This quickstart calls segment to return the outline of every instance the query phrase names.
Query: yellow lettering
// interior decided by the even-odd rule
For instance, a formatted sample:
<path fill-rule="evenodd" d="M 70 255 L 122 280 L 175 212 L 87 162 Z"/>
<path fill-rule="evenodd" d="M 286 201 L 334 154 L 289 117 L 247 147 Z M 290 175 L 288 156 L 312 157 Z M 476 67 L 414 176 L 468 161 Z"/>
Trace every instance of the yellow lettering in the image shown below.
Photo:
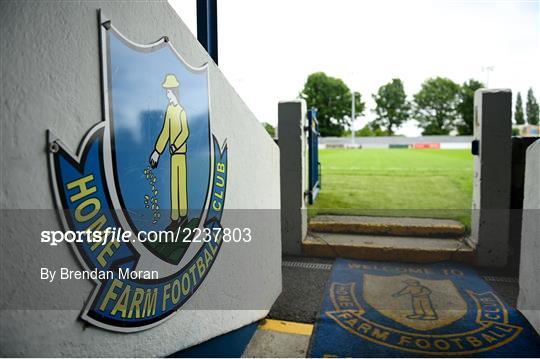
<path fill-rule="evenodd" d="M 471 345 L 475 347 L 479 347 L 482 346 L 482 342 L 478 339 L 477 338 L 472 336 L 467 336 L 466 339 Z"/>
<path fill-rule="evenodd" d="M 196 285 L 197 281 L 195 274 L 195 272 L 196 264 L 194 264 L 190 267 L 189 272 L 191 276 L 191 279 L 193 284 Z"/>
<path fill-rule="evenodd" d="M 75 218 L 78 222 L 82 223 L 87 221 L 93 218 L 99 211 L 101 207 L 99 199 L 95 198 L 89 198 L 78 205 L 75 210 Z M 88 212 L 87 214 L 83 214 L 83 212 L 88 206 L 93 206 L 93 209 Z"/>
<path fill-rule="evenodd" d="M 106 217 L 103 213 L 102 215 L 86 228 L 86 231 L 100 231 L 103 226 L 106 222 Z M 102 245 L 100 244 L 102 243 L 97 241 L 92 244 L 91 249 L 93 252 L 98 246 Z"/>
<path fill-rule="evenodd" d="M 463 347 L 461 343 L 461 339 L 459 338 L 453 338 L 449 340 L 453 342 L 458 346 L 459 349 L 463 349 Z"/>
<path fill-rule="evenodd" d="M 350 313 L 346 312 L 339 312 L 341 313 L 337 313 L 336 316 L 340 317 L 338 318 L 346 319 L 351 317 L 352 315 Z"/>
<path fill-rule="evenodd" d="M 177 304 L 180 300 L 180 296 L 181 290 L 180 281 L 177 279 L 175 279 L 172 285 L 172 293 L 171 297 L 173 305 Z"/>
<path fill-rule="evenodd" d="M 496 314 L 492 314 L 488 312 L 486 312 L 485 315 L 486 318 L 492 320 L 496 320 L 500 319 L 500 315 Z"/>
<path fill-rule="evenodd" d="M 208 250 L 208 249 L 205 248 L 204 251 L 205 259 L 205 263 L 206 267 L 209 267 L 212 261 L 213 261 L 213 257 Z"/>
<path fill-rule="evenodd" d="M 412 338 L 407 336 L 401 336 L 399 341 L 398 345 L 402 346 L 406 346 L 404 345 L 409 344 Z"/>
<path fill-rule="evenodd" d="M 422 349 L 429 349 L 431 346 L 428 340 L 427 339 L 419 338 L 415 340 L 415 342 L 416 346 Z"/>
<path fill-rule="evenodd" d="M 494 332 L 493 330 L 489 330 L 489 333 L 494 336 L 499 338 L 503 338 L 505 335 L 501 333 Z"/>
<path fill-rule="evenodd" d="M 153 289 L 155 290 L 148 289 L 146 290 L 143 307 L 143 311 L 142 316 L 144 317 L 154 315 L 156 311 L 157 301 L 157 288 Z"/>
<path fill-rule="evenodd" d="M 133 318 L 133 312 L 135 309 L 135 318 L 139 319 L 140 317 L 140 306 L 142 302 L 144 295 L 144 290 L 141 288 L 136 288 L 132 299 L 128 316 L 129 318 Z"/>
<path fill-rule="evenodd" d="M 125 318 L 127 314 L 129 298 L 131 286 L 127 285 L 124 289 L 119 299 L 116 303 L 111 312 L 111 315 L 115 315 L 119 310 L 121 313 L 122 318 Z"/>
<path fill-rule="evenodd" d="M 120 280 L 116 279 L 114 279 L 106 294 L 104 299 L 101 304 L 100 309 L 101 311 L 105 311 L 109 301 L 113 299 L 113 301 L 117 299 L 117 293 L 115 293 L 115 289 L 123 286 L 123 284 Z"/>
<path fill-rule="evenodd" d="M 502 327 L 498 325 L 494 328 L 496 328 L 504 332 L 509 333 L 513 332 L 513 329 L 509 327 Z"/>
<path fill-rule="evenodd" d="M 434 342 L 434 346 L 439 350 L 443 351 L 447 351 L 450 347 L 450 343 L 442 339 L 436 339 Z"/>
<path fill-rule="evenodd" d="M 225 164 L 220 162 L 218 162 L 217 165 L 217 172 L 224 173 L 225 171 Z"/>
<path fill-rule="evenodd" d="M 187 272 L 182 275 L 182 292 L 185 297 L 190 291 L 190 286 L 191 286 L 189 274 Z"/>
<path fill-rule="evenodd" d="M 489 343 L 496 341 L 497 339 L 487 334 L 483 333 L 481 334 L 483 339 L 487 341 Z"/>
<path fill-rule="evenodd" d="M 362 323 L 358 328 L 359 332 L 361 329 L 366 335 L 371 328 L 372 328 L 371 325 L 370 325 L 366 323 Z"/>
<path fill-rule="evenodd" d="M 387 331 L 381 331 L 380 329 L 376 328 L 374 328 L 372 332 L 372 336 L 380 340 L 386 341 L 389 335 L 389 332 Z"/>
<path fill-rule="evenodd" d="M 217 187 L 223 188 L 225 184 L 224 178 L 222 176 L 218 175 L 216 177 L 216 183 Z"/>
<path fill-rule="evenodd" d="M 167 299 L 170 298 L 169 290 L 170 288 L 170 283 L 167 283 L 163 288 L 163 294 L 162 307 L 162 311 L 165 311 L 167 302 Z"/>
<path fill-rule="evenodd" d="M 206 268 L 204 264 L 203 259 L 200 257 L 198 257 L 196 261 L 197 269 L 198 267 L 199 277 L 202 277 L 204 274 L 206 270 Z"/>
<path fill-rule="evenodd" d="M 105 258 L 105 256 L 111 257 L 114 253 L 111 246 L 115 246 L 117 249 L 120 245 L 120 242 L 115 240 L 111 240 L 104 245 L 102 250 L 101 251 L 97 256 L 98 263 L 102 266 L 106 266 L 107 262 Z"/>
<path fill-rule="evenodd" d="M 215 200 L 212 202 L 212 206 L 215 211 L 221 211 L 222 206 L 221 202 L 219 202 Z"/>
<path fill-rule="evenodd" d="M 88 183 L 94 180 L 93 174 L 80 178 L 67 184 L 67 189 L 71 190 L 78 187 L 79 191 L 71 196 L 70 197 L 70 202 L 75 202 L 97 191 L 97 187 L 93 186 L 89 188 L 87 186 Z"/>
<path fill-rule="evenodd" d="M 209 242 L 209 245 L 211 249 L 212 254 L 215 258 L 215 254 L 216 255 L 219 243 L 222 241 L 222 237 L 220 236 L 216 238 L 215 243 L 216 244 L 211 244 L 213 243 Z"/>

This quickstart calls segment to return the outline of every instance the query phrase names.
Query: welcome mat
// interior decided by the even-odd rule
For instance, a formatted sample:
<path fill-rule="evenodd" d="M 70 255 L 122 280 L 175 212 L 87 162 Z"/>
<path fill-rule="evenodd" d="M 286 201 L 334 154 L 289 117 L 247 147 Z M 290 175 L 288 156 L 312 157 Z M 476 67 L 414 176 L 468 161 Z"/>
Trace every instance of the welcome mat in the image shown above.
<path fill-rule="evenodd" d="M 430 356 L 517 357 L 540 357 L 540 338 L 524 317 L 516 310 L 507 306 L 488 284 L 478 276 L 472 268 L 450 262 L 444 262 L 428 265 L 358 261 L 338 259 L 335 263 L 323 300 L 322 311 L 319 315 L 311 341 L 309 354 L 313 357 L 335 356 L 340 357 L 407 357 Z"/>

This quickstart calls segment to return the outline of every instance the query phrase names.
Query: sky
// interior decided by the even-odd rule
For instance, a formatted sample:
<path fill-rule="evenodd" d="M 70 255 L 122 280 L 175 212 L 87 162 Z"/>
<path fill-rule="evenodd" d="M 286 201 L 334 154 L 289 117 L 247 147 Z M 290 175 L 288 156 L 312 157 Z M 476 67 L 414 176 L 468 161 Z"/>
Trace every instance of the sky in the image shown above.
<path fill-rule="evenodd" d="M 514 97 L 519 90 L 524 98 L 530 86 L 540 101 L 540 0 L 532 1 L 392 0 L 218 0 L 218 49 L 220 69 L 258 119 L 276 125 L 278 102 L 296 99 L 310 73 L 322 71 L 331 76 L 341 78 L 351 89 L 360 92 L 367 105 L 363 115 L 356 118 L 354 129 L 359 129 L 374 118 L 372 94 L 382 85 L 397 77 L 402 79 L 409 98 L 420 89 L 422 82 L 430 77 L 443 76 L 460 83 L 472 78 L 488 83 L 489 88 L 510 88 Z M 196 0 L 168 0 L 189 29 L 196 35 Z M 396 132 L 412 137 L 421 133 L 413 120 Z"/>

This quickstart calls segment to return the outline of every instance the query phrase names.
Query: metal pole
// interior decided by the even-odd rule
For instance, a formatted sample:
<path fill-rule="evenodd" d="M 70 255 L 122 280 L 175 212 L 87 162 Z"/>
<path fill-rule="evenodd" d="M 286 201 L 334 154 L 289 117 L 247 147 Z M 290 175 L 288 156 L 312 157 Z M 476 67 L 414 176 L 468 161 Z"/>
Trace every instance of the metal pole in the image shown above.
<path fill-rule="evenodd" d="M 494 70 L 494 66 L 484 66 L 486 67 L 482 67 L 482 71 L 485 72 L 486 72 L 486 88 L 489 88 L 489 78 L 490 72 Z"/>
<path fill-rule="evenodd" d="M 201 44 L 207 51 L 216 64 L 218 64 L 218 51 L 217 18 L 217 0 L 197 0 L 197 38 Z"/>
<path fill-rule="evenodd" d="M 355 113 L 355 93 L 356 92 L 352 91 L 352 102 L 351 121 L 351 128 L 352 140 L 352 144 L 356 143 L 355 142 L 355 133 L 354 129 Z"/>

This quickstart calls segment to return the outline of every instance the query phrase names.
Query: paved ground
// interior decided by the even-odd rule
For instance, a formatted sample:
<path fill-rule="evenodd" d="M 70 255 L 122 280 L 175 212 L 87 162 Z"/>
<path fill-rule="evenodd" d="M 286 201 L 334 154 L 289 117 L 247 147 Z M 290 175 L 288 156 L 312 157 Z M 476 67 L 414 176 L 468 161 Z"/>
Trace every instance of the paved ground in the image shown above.
<path fill-rule="evenodd" d="M 319 311 L 326 283 L 329 277 L 333 260 L 314 258 L 290 257 L 284 257 L 282 269 L 283 279 L 283 291 L 272 308 L 268 316 L 270 318 L 285 320 L 304 323 L 314 323 L 317 315 Z"/>
<path fill-rule="evenodd" d="M 283 291 L 269 313 L 268 318 L 304 323 L 314 323 L 318 313 L 326 284 L 330 274 L 334 259 L 312 258 L 285 256 L 283 260 Z M 511 307 L 515 307 L 519 290 L 517 279 L 514 275 L 501 270 L 480 269 L 479 273 Z"/>
<path fill-rule="evenodd" d="M 271 331 L 257 330 L 251 340 L 242 356 L 245 358 L 305 358 L 309 344 L 310 336 L 301 335 L 286 333 L 282 333 Z"/>
<path fill-rule="evenodd" d="M 307 352 L 311 335 L 313 331 L 313 324 L 305 324 L 268 319 L 262 322 L 255 333 L 243 354 L 242 357 L 288 357 L 305 358 Z"/>
<path fill-rule="evenodd" d="M 487 283 L 494 288 L 496 292 L 500 295 L 505 302 L 512 307 L 516 307 L 519 290 L 519 284 L 518 279 L 519 273 L 517 269 L 505 268 L 477 268 L 478 272 Z"/>
<path fill-rule="evenodd" d="M 519 285 L 517 276 L 509 276 L 503 273 L 499 270 L 477 270 L 482 277 L 508 305 L 515 308 L 517 304 L 517 300 L 519 292 Z"/>

